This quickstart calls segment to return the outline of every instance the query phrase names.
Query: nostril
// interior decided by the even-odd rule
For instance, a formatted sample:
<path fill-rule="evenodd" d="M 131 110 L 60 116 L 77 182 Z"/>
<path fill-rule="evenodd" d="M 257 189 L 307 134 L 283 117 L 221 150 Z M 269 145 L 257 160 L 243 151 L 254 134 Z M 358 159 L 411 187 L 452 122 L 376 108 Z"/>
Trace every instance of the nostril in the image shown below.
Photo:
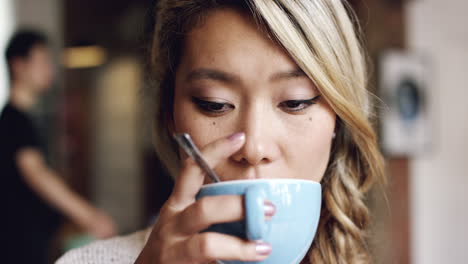
<path fill-rule="evenodd" d="M 247 164 L 247 160 L 244 157 L 240 156 L 235 156 L 231 157 L 231 160 L 235 163 L 239 165 L 243 165 Z"/>
<path fill-rule="evenodd" d="M 249 149 L 245 148 L 240 151 L 231 157 L 231 159 L 237 163 L 238 165 L 249 166 L 254 166 L 271 163 L 272 159 L 271 160 L 270 156 L 266 155 L 262 149 Z"/>
<path fill-rule="evenodd" d="M 249 163 L 247 159 L 245 158 L 241 158 L 240 163 L 243 165 L 248 165 Z"/>
<path fill-rule="evenodd" d="M 269 161 L 269 159 L 268 158 L 254 159 L 250 159 L 250 160 L 246 158 L 242 158 L 241 161 L 241 163 L 246 165 L 255 166 L 268 163 Z"/>

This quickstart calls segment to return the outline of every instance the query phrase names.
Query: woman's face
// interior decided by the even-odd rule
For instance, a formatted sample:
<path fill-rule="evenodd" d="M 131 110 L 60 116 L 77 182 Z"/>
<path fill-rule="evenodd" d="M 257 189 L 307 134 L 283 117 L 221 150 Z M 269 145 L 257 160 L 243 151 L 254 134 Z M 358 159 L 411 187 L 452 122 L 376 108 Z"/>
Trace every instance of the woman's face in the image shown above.
<path fill-rule="evenodd" d="M 294 178 L 321 181 L 328 163 L 335 123 L 335 114 L 320 95 L 313 83 L 299 68 L 286 52 L 259 30 L 249 16 L 231 9 L 220 9 L 210 13 L 203 22 L 187 35 L 180 65 L 176 72 L 173 124 L 175 132 L 186 132 L 190 134 L 197 145 L 201 148 L 215 140 L 237 132 L 244 132 L 246 136 L 246 143 L 237 153 L 222 162 L 215 170 L 223 180 L 266 178 Z"/>

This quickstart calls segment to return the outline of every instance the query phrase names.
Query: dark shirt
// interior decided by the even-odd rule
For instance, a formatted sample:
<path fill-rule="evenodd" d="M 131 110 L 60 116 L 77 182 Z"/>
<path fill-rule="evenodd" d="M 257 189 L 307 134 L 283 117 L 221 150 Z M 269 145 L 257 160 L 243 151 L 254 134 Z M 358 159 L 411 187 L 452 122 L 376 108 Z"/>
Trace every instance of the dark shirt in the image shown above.
<path fill-rule="evenodd" d="M 33 191 L 25 181 L 18 167 L 16 160 L 17 153 L 21 150 L 27 148 L 33 148 L 40 151 L 42 149 L 39 137 L 36 129 L 32 121 L 27 115 L 10 104 L 7 104 L 1 113 L 0 118 L 0 180 L 1 184 L 0 197 L 0 204 L 2 213 L 0 218 L 2 222 L 0 235 L 7 245 L 6 259 L 13 258 L 11 263 L 40 263 L 46 263 L 40 259 L 46 258 L 49 241 L 54 232 L 59 220 L 57 212 L 52 208 Z"/>

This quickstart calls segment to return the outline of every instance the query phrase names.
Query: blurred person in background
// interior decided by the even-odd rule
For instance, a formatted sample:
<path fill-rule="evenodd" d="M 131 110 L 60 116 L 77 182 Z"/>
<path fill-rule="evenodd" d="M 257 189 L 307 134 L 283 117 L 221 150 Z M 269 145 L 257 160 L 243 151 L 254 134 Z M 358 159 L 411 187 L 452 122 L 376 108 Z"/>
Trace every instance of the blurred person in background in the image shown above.
<path fill-rule="evenodd" d="M 39 98 L 52 84 L 54 77 L 53 67 L 46 37 L 39 32 L 28 30 L 23 30 L 16 33 L 11 39 L 6 50 L 6 56 L 10 77 L 10 97 L 0 116 L 0 175 L 2 182 L 1 200 L 3 230 L 1 236 L 7 246 L 5 252 L 6 256 L 1 259 L 1 263 L 47 263 L 50 242 L 60 223 L 62 214 L 91 235 L 97 238 L 106 238 L 116 234 L 116 228 L 112 218 L 92 205 L 68 187 L 62 178 L 51 168 L 46 163 L 38 133 L 27 113 L 35 104 Z"/>

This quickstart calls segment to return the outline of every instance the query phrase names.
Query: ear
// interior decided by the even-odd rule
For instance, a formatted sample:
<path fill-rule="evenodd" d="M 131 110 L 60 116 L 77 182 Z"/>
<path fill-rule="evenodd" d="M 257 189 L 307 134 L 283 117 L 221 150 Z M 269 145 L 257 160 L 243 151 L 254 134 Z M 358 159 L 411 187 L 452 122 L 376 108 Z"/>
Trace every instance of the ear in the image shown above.
<path fill-rule="evenodd" d="M 10 64 L 12 77 L 16 78 L 21 75 L 25 68 L 26 64 L 26 59 L 19 57 L 15 57 L 10 60 Z"/>
<path fill-rule="evenodd" d="M 339 124 L 341 124 L 341 120 L 338 115 L 334 115 L 336 116 L 334 129 L 332 139 L 335 139 L 337 135 L 340 130 L 341 125 Z"/>

